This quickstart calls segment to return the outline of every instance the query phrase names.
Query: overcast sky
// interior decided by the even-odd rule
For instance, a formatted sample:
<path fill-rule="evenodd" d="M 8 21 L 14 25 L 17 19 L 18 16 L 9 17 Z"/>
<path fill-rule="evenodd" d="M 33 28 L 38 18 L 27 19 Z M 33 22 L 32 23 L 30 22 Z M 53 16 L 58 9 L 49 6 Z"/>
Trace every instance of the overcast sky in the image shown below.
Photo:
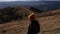
<path fill-rule="evenodd" d="M 9 1 L 7 2 L 12 1 L 41 1 L 39 0 L 0 0 L 1 2 L 5 1 Z"/>
<path fill-rule="evenodd" d="M 16 1 L 60 1 L 60 0 L 0 0 L 0 2 L 5 2 Z"/>

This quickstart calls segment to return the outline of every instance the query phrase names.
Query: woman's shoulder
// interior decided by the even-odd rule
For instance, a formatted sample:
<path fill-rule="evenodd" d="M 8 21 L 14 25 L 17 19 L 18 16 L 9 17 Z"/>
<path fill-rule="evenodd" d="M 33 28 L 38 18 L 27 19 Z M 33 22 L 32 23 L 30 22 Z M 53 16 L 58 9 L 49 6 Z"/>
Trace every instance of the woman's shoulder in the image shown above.
<path fill-rule="evenodd" d="M 32 20 L 32 22 L 39 22 L 36 20 Z"/>

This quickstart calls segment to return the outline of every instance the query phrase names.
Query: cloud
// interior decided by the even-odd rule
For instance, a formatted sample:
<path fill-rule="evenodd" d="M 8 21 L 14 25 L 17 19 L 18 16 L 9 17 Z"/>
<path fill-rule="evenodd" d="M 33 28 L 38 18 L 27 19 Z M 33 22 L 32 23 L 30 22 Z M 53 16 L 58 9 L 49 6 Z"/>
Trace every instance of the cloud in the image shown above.
<path fill-rule="evenodd" d="M 17 1 L 15 0 L 0 0 L 1 1 Z"/>
<path fill-rule="evenodd" d="M 6 2 L 13 1 L 60 1 L 60 0 L 0 0 L 0 2 L 1 2 L 8 1 Z"/>
<path fill-rule="evenodd" d="M 1 2 L 8 1 L 6 2 L 13 1 L 41 1 L 39 0 L 0 0 L 0 2 Z"/>

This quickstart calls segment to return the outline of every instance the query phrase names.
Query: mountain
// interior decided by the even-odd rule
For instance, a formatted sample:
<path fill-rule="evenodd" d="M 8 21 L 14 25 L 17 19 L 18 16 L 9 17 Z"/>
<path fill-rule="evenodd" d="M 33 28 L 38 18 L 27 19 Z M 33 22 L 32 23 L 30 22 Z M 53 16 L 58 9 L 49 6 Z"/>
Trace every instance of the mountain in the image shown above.
<path fill-rule="evenodd" d="M 41 13 L 44 11 L 41 11 L 33 7 L 26 7 L 20 6 L 16 6 L 14 7 L 8 7 L 1 9 L 0 10 L 0 23 L 4 23 L 14 20 L 18 20 L 19 19 L 20 20 L 25 18 L 26 16 L 26 19 L 28 15 L 33 12 L 38 13 L 38 12 Z"/>
<path fill-rule="evenodd" d="M 13 1 L 15 2 L 11 1 L 13 2 L 2 2 L 0 3 L 0 7 L 4 7 L 11 6 L 29 6 L 38 5 L 42 3 L 43 2 L 35 2 L 37 1 L 31 2 L 29 2 L 25 1 L 27 2 L 21 1 Z"/>
<path fill-rule="evenodd" d="M 14 1 L 10 2 L 0 2 L 0 8 L 4 8 L 10 6 L 24 6 L 31 7 L 31 6 L 41 10 L 46 10 L 59 9 L 60 7 L 60 1 L 29 1 L 31 2 L 24 1 L 26 2 L 22 1 Z"/>
<path fill-rule="evenodd" d="M 60 1 L 42 1 L 46 4 L 41 5 L 33 6 L 41 10 L 45 10 L 43 11 L 47 10 L 45 11 L 56 9 L 60 9 Z"/>

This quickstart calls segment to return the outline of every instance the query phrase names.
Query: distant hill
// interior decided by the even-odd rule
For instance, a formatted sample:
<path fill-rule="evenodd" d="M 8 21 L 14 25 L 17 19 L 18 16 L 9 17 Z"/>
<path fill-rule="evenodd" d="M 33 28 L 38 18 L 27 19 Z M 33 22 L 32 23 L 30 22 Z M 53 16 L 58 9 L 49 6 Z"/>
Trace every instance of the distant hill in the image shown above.
<path fill-rule="evenodd" d="M 0 14 L 0 23 L 4 22 L 8 22 L 14 20 L 16 20 L 20 18 L 21 20 L 21 16 L 17 14 L 16 15 L 16 11 L 20 10 L 19 9 L 14 7 L 7 7 L 3 9 L 1 9 Z"/>
<path fill-rule="evenodd" d="M 29 2 L 25 1 L 27 2 L 19 1 L 14 1 L 16 2 L 13 1 L 11 2 L 0 2 L 0 9 L 10 6 L 23 6 L 34 7 L 40 10 L 49 11 L 47 10 L 59 9 L 60 7 L 60 1 L 35 1 Z"/>
<path fill-rule="evenodd" d="M 16 20 L 27 19 L 27 16 L 33 12 L 34 13 L 35 13 L 37 18 L 40 17 L 51 16 L 52 15 L 59 14 L 60 12 L 55 11 L 57 12 L 53 11 L 48 11 L 46 12 L 33 7 L 29 7 L 19 6 L 15 6 L 13 7 L 8 7 L 1 9 L 0 10 L 0 23 L 3 23 L 8 22 L 14 20 Z"/>

